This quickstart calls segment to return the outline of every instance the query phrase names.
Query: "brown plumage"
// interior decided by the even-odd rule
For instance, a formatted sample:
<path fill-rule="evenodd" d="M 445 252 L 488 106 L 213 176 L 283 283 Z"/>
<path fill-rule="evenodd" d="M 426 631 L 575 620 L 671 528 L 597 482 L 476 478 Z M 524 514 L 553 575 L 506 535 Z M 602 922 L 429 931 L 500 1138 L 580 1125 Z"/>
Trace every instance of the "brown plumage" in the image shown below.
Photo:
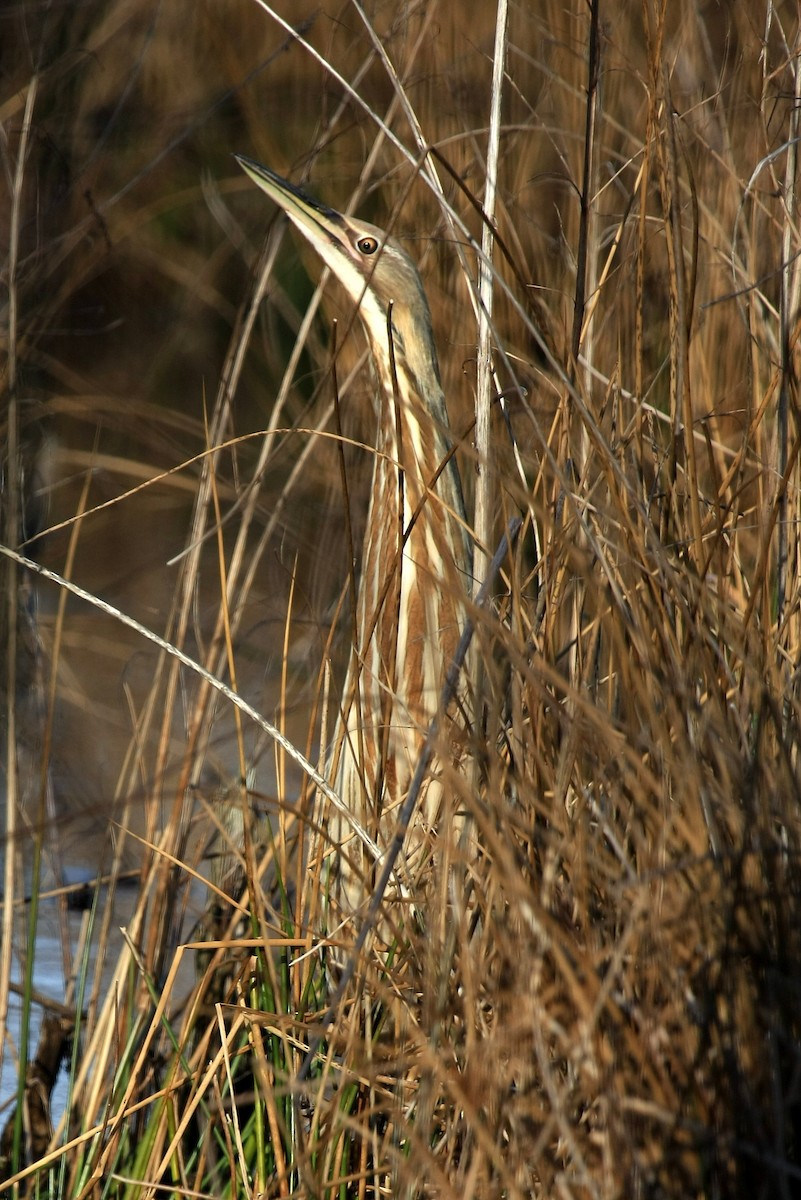
<path fill-rule="evenodd" d="M 342 215 L 316 201 L 268 169 L 247 159 L 237 158 L 247 173 L 285 212 L 341 282 L 358 308 L 369 339 L 376 375 L 376 454 L 363 549 L 357 611 L 357 641 L 352 652 L 330 760 L 332 784 L 349 810 L 384 849 L 392 836 L 397 807 L 408 789 L 429 721 L 436 711 L 444 677 L 464 622 L 464 602 L 469 587 L 470 551 L 458 468 L 450 454 L 449 428 L 427 300 L 415 265 L 397 240 L 372 225 Z M 368 895 L 374 863 L 341 813 L 330 813 L 328 828 L 336 852 L 330 898 L 343 918 L 358 908 Z M 425 865 L 442 819 L 443 790 L 433 778 L 427 784 L 406 844 L 406 858 L 399 871 L 402 889 Z"/>

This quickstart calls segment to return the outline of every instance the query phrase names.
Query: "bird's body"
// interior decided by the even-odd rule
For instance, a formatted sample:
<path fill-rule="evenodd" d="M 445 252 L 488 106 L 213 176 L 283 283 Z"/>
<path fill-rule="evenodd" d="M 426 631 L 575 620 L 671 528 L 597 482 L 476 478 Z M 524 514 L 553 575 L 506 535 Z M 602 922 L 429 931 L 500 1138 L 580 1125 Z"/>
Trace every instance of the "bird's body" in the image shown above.
<path fill-rule="evenodd" d="M 470 552 L 460 480 L 452 449 L 428 305 L 418 271 L 400 244 L 381 230 L 321 205 L 266 168 L 240 157 L 245 171 L 280 205 L 342 283 L 358 308 L 370 342 L 376 377 L 377 439 L 357 604 L 357 629 L 331 753 L 331 781 L 347 809 L 384 849 L 388 845 L 432 716 L 436 713 L 445 673 L 460 635 L 469 580 Z M 369 895 L 373 863 L 342 815 L 336 812 L 327 823 L 337 859 L 332 896 L 345 918 Z M 443 787 L 433 778 L 427 784 L 407 841 L 401 883 L 415 878 L 429 857 L 436 833 L 442 835 Z"/>

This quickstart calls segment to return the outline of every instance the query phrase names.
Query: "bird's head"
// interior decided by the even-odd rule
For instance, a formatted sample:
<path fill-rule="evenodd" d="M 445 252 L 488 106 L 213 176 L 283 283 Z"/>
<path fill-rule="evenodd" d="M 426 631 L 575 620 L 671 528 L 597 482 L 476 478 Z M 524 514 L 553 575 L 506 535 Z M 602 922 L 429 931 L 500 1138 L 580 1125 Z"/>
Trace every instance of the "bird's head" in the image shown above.
<path fill-rule="evenodd" d="M 438 385 L 439 375 L 428 304 L 417 268 L 398 241 L 374 225 L 342 214 L 319 202 L 268 168 L 244 156 L 235 155 L 239 164 L 256 184 L 283 210 L 330 269 L 357 305 L 375 345 L 385 347 L 387 340 L 388 314 L 391 305 L 396 358 L 402 355 L 415 375 L 434 373 Z"/>

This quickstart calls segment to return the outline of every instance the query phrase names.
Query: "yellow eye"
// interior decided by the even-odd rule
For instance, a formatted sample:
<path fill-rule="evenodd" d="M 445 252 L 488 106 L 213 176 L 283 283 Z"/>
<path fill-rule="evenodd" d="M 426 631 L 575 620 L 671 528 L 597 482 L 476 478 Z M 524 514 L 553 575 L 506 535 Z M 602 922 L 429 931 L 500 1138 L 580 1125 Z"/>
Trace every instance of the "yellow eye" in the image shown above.
<path fill-rule="evenodd" d="M 375 253 L 379 246 L 378 240 L 371 236 L 364 236 L 357 241 L 357 247 L 362 254 L 371 255 Z"/>

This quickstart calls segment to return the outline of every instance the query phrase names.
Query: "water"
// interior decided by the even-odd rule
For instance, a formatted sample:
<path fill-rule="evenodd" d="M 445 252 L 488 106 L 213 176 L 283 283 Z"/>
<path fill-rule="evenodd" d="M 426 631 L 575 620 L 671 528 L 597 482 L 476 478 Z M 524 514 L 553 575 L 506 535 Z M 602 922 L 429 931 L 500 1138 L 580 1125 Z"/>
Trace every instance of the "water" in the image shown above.
<path fill-rule="evenodd" d="M 44 1014 L 47 1010 L 40 1000 L 45 998 L 60 1005 L 65 1003 L 67 991 L 64 970 L 61 919 L 57 899 L 49 898 L 40 901 L 35 944 L 33 987 L 37 999 L 32 1003 L 30 1013 L 28 1062 L 35 1057 Z M 10 1116 L 16 1096 L 18 1076 L 18 1049 L 21 1030 L 22 1002 L 20 991 L 15 990 L 10 994 L 5 1051 L 0 1069 L 0 1132 Z M 137 886 L 118 886 L 114 899 L 113 914 L 101 970 L 100 1002 L 106 997 L 123 945 L 122 928 L 129 927 L 135 912 L 139 893 Z M 73 909 L 66 914 L 67 937 L 69 942 L 71 970 L 80 970 L 81 964 L 75 960 L 89 921 L 89 910 L 77 911 Z M 55 1127 L 65 1111 L 68 1097 L 68 1075 L 72 1050 L 69 1044 L 51 1095 L 51 1116 Z M 97 940 L 109 895 L 108 888 L 102 887 L 99 893 L 90 945 L 85 1006 L 94 983 L 94 973 L 97 960 Z M 23 982 L 23 964 L 17 945 L 23 945 L 28 933 L 20 921 L 17 927 L 11 981 L 21 989 Z M 74 867 L 65 871 L 67 883 L 87 883 L 86 901 L 90 907 L 94 893 L 91 871 Z M 205 889 L 196 884 L 190 890 L 187 924 L 193 928 L 198 918 Z M 188 990 L 194 978 L 194 961 L 191 955 L 184 955 L 177 982 L 179 991 Z"/>
<path fill-rule="evenodd" d="M 54 898 L 40 901 L 36 935 L 33 976 L 33 988 L 37 995 L 60 1004 L 65 1004 L 67 988 L 64 972 L 61 923 L 58 903 Z M 4 1125 L 17 1089 L 17 1054 L 21 1032 L 22 998 L 18 991 L 12 991 L 9 1002 L 6 1046 L 0 1071 L 0 1125 Z M 102 986 L 107 987 L 121 943 L 120 927 L 129 923 L 135 909 L 137 894 L 134 888 L 119 888 L 114 901 L 113 934 L 112 943 L 105 957 Z M 68 911 L 66 919 L 71 961 L 80 945 L 82 927 L 87 919 L 87 912 Z M 65 1108 L 67 1097 L 67 1063 L 62 1066 L 52 1094 L 51 1109 L 54 1122 L 58 1121 Z M 33 1002 L 30 1013 L 29 1061 L 35 1056 L 45 1008 L 41 1003 Z M 15 944 L 11 981 L 21 989 L 24 981 L 23 961 Z M 87 870 L 67 871 L 68 883 L 89 882 L 91 876 Z M 109 893 L 102 889 L 99 897 L 95 927 L 98 923 Z M 91 981 L 96 961 L 96 946 L 90 946 L 89 977 Z M 28 930 L 20 923 L 17 928 L 21 945 L 27 937 Z"/>

